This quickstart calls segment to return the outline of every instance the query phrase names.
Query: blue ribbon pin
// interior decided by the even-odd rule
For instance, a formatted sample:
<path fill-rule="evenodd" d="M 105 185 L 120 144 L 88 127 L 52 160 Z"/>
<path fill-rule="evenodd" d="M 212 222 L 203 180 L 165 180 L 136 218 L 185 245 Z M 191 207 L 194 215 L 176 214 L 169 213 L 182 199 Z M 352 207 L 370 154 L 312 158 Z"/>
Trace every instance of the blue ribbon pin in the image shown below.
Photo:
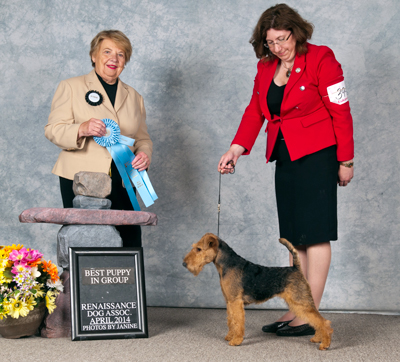
<path fill-rule="evenodd" d="M 140 211 L 140 207 L 135 194 L 132 184 L 135 186 L 146 207 L 151 206 L 158 197 L 155 192 L 147 173 L 145 170 L 140 172 L 132 167 L 131 164 L 135 156 L 128 146 L 133 146 L 135 140 L 120 134 L 120 129 L 117 123 L 110 119 L 102 119 L 106 126 L 106 135 L 102 137 L 93 137 L 94 141 L 101 146 L 107 148 L 115 163 L 126 188 L 128 195 L 135 211 Z"/>

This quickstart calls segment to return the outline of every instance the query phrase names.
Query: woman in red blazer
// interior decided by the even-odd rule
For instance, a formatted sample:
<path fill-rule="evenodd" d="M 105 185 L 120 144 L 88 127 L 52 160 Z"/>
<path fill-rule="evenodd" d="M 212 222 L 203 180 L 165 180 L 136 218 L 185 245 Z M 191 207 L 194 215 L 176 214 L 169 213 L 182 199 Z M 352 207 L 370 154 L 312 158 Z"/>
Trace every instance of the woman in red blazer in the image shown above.
<path fill-rule="evenodd" d="M 221 157 L 218 167 L 219 172 L 225 174 L 231 171 L 230 160 L 235 164 L 240 156 L 249 154 L 265 120 L 267 137 L 266 162 L 276 161 L 275 183 L 280 235 L 294 244 L 300 255 L 303 271 L 309 282 L 316 307 L 319 307 L 328 273 L 331 259 L 330 240 L 337 240 L 337 185 L 346 186 L 353 177 L 353 164 L 354 148 L 352 118 L 341 67 L 328 47 L 309 44 L 314 26 L 303 19 L 296 11 L 285 4 L 279 4 L 266 10 L 261 16 L 250 41 L 259 60 L 252 97 L 249 105 L 246 109 L 236 135 L 229 150 Z M 274 323 L 264 326 L 262 331 L 275 333 L 280 336 L 314 335 L 314 329 L 289 311 Z"/>

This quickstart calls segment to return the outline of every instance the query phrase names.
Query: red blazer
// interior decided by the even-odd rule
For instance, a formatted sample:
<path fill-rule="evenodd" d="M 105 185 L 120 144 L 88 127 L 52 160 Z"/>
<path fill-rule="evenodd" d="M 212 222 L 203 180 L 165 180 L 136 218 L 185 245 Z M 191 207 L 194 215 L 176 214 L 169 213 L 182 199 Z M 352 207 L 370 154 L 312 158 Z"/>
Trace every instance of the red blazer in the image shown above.
<path fill-rule="evenodd" d="M 236 135 L 231 144 L 238 144 L 246 148 L 245 154 L 249 154 L 266 118 L 268 122 L 266 127 L 267 137 L 266 159 L 268 163 L 271 156 L 280 127 L 292 161 L 330 146 L 337 144 L 337 161 L 350 161 L 354 156 L 353 123 L 344 83 L 343 72 L 332 51 L 328 47 L 308 44 L 308 53 L 296 56 L 290 77 L 285 89 L 281 109 L 281 117 L 271 116 L 266 101 L 267 93 L 278 64 L 278 59 L 272 62 L 259 62 L 257 66 L 258 70 L 255 80 L 252 98 L 244 114 Z M 335 86 L 330 89 L 331 96 L 327 95 L 329 86 Z"/>

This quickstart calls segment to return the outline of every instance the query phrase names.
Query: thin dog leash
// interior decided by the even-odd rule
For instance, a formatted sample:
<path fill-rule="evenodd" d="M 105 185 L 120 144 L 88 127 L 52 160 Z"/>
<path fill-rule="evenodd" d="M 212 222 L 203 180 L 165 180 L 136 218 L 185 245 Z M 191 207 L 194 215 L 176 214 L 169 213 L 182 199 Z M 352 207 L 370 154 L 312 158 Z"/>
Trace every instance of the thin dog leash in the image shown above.
<path fill-rule="evenodd" d="M 223 173 L 219 172 L 219 184 L 218 203 L 218 220 L 217 233 L 217 237 L 219 237 L 220 216 L 221 195 L 221 178 L 222 174 Z M 234 174 L 235 172 L 235 165 L 232 159 L 226 164 L 228 165 L 232 165 L 232 168 L 230 168 L 224 167 L 227 169 L 232 170 L 228 173 L 230 174 Z"/>

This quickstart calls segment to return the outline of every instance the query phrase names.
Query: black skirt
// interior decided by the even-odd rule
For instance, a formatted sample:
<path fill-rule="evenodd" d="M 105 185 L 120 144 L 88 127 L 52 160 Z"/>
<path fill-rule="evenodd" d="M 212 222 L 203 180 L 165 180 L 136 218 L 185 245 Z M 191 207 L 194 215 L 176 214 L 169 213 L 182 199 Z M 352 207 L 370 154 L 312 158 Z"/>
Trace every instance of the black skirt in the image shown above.
<path fill-rule="evenodd" d="M 272 158 L 276 160 L 275 184 L 280 234 L 280 237 L 285 238 L 295 245 L 306 245 L 337 240 L 337 184 L 339 164 L 336 155 L 336 146 L 331 146 L 319 151 L 294 161 L 290 160 L 289 154 L 284 140 L 278 138 Z"/>

